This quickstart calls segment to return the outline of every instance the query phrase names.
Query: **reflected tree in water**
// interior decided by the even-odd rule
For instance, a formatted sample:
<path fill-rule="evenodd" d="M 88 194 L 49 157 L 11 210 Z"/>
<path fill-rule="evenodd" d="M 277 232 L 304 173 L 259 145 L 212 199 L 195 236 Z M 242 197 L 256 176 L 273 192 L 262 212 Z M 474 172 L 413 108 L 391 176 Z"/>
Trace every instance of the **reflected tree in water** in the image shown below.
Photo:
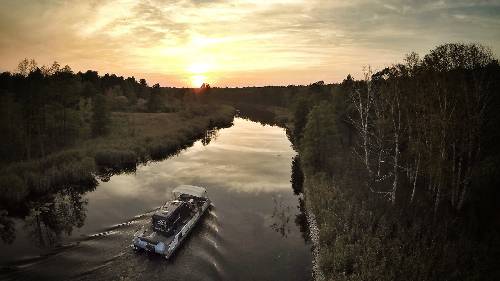
<path fill-rule="evenodd" d="M 15 228 L 13 220 L 7 216 L 8 212 L 4 210 L 0 210 L 0 236 L 3 242 L 9 244 L 11 244 L 15 239 Z"/>
<path fill-rule="evenodd" d="M 136 170 L 137 170 L 137 166 L 135 164 L 133 165 L 118 165 L 114 167 L 107 167 L 99 166 L 98 169 L 96 176 L 97 179 L 103 182 L 108 182 L 111 178 L 112 176 L 120 174 L 135 174 Z"/>
<path fill-rule="evenodd" d="M 63 191 L 52 196 L 50 202 L 37 203 L 32 208 L 29 215 L 25 218 L 24 230 L 35 244 L 40 247 L 48 247 L 56 245 L 61 241 L 62 234 L 70 236 L 75 227 L 79 228 L 83 226 L 86 216 L 86 205 L 89 203 L 87 199 L 82 198 L 82 194 L 70 191 Z"/>
<path fill-rule="evenodd" d="M 291 215 L 290 214 L 290 207 L 284 204 L 281 196 L 273 196 L 274 208 L 272 218 L 274 222 L 271 224 L 271 228 L 286 238 L 291 231 L 289 223 Z"/>
<path fill-rule="evenodd" d="M 301 232 L 303 238 L 305 242 L 309 242 L 310 238 L 309 228 L 306 211 L 305 202 L 303 192 L 304 175 L 301 168 L 301 164 L 299 155 L 297 155 L 293 158 L 292 163 L 291 179 L 290 181 L 295 195 L 298 195 L 299 203 L 297 207 L 299 211 L 295 218 L 295 223 L 299 228 Z"/>
<path fill-rule="evenodd" d="M 202 136 L 201 142 L 203 145 L 204 146 L 208 145 L 212 140 L 216 140 L 219 134 L 219 128 L 215 127 L 214 128 L 206 130 L 203 137 Z"/>
<path fill-rule="evenodd" d="M 238 117 L 248 120 L 252 121 L 257 122 L 264 126 L 269 125 L 274 126 L 278 125 L 275 119 L 275 114 L 268 110 L 263 109 L 258 106 L 246 103 L 241 103 L 236 106 L 238 109 Z"/>
<path fill-rule="evenodd" d="M 310 241 L 310 234 L 309 225 L 307 219 L 305 203 L 303 197 L 299 197 L 299 204 L 297 207 L 299 211 L 295 218 L 295 222 L 299 229 L 303 238 L 306 243 Z"/>
<path fill-rule="evenodd" d="M 30 195 L 29 200 L 25 200 L 21 203 L 1 206 L 6 209 L 0 209 L 0 236 L 3 243 L 10 244 L 14 242 L 16 238 L 16 231 L 20 229 L 14 224 L 15 219 L 20 219 L 24 221 L 24 225 L 23 230 L 33 243 L 42 247 L 53 245 L 59 241 L 62 234 L 70 235 L 75 227 L 79 228 L 83 226 L 86 216 L 86 210 L 87 200 L 82 198 L 84 194 L 95 189 L 98 184 L 94 174 L 89 170 L 80 170 L 76 169 L 73 173 L 63 176 L 59 173 L 53 172 L 49 174 L 31 175 L 30 182 L 33 184 L 37 183 L 39 190 L 42 186 L 45 193 L 35 193 Z"/>
<path fill-rule="evenodd" d="M 302 193 L 303 191 L 303 187 L 304 177 L 303 173 L 301 169 L 300 159 L 299 155 L 297 155 L 293 158 L 292 163 L 292 165 L 291 180 L 290 180 L 294 194 L 298 195 Z"/>

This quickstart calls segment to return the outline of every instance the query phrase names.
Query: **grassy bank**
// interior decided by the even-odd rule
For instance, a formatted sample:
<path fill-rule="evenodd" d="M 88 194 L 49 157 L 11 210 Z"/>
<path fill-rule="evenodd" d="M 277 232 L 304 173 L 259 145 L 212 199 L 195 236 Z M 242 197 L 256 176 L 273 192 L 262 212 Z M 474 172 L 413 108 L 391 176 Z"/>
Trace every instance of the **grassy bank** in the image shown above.
<path fill-rule="evenodd" d="M 15 211 L 20 203 L 32 198 L 67 188 L 85 191 L 94 188 L 97 184 L 96 175 L 104 178 L 116 172 L 134 170 L 138 163 L 150 160 L 162 159 L 204 136 L 206 130 L 215 127 L 224 127 L 231 124 L 234 114 L 234 108 L 227 106 L 208 106 L 196 105 L 175 113 L 112 113 L 111 118 L 111 124 L 110 133 L 106 136 L 79 141 L 71 147 L 39 159 L 29 161 L 12 163 L 2 168 L 0 179 L 0 203 L 5 209 Z"/>

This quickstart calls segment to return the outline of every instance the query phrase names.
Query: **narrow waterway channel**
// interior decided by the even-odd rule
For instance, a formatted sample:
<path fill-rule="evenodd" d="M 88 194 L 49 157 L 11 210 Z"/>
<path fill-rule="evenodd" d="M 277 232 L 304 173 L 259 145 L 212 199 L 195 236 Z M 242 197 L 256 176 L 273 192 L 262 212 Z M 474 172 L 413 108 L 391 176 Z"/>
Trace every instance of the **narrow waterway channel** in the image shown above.
<path fill-rule="evenodd" d="M 139 166 L 134 173 L 114 175 L 105 182 L 101 181 L 96 189 L 76 198 L 66 195 L 60 198 L 67 201 L 66 213 L 53 220 L 72 220 L 71 234 L 60 237 L 51 236 L 50 229 L 33 222 L 33 216 L 16 223 L 16 240 L 10 245 L 0 244 L 0 260 L 3 264 L 0 279 L 25 280 L 65 280 L 69 279 L 90 280 L 311 280 L 311 252 L 304 229 L 305 220 L 301 211 L 300 196 L 294 194 L 291 183 L 292 161 L 295 154 L 284 130 L 279 127 L 266 125 L 235 117 L 234 126 L 214 132 L 210 142 L 199 140 L 192 146 L 165 160 Z M 149 226 L 152 212 L 170 198 L 172 189 L 181 184 L 192 184 L 206 187 L 213 206 L 173 258 L 169 261 L 145 254 L 136 254 L 129 247 L 133 234 L 142 228 Z M 57 249 L 49 249 L 52 244 L 60 245 Z"/>

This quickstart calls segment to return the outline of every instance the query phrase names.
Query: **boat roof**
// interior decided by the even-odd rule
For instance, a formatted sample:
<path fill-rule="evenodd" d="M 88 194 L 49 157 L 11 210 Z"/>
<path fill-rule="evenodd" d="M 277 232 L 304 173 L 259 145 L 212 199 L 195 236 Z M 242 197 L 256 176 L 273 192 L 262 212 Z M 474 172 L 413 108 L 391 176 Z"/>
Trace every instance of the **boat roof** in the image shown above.
<path fill-rule="evenodd" d="M 202 187 L 190 185 L 181 185 L 177 187 L 173 190 L 174 195 L 175 194 L 186 194 L 191 195 L 197 197 L 207 197 L 206 194 L 206 189 Z"/>

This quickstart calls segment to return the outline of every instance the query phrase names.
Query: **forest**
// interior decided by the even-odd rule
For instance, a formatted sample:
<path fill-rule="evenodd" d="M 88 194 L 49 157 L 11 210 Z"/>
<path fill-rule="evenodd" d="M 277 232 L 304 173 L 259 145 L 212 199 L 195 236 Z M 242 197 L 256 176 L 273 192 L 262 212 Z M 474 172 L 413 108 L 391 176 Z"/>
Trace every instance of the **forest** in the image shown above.
<path fill-rule="evenodd" d="M 272 112 L 268 118 L 286 128 L 298 156 L 293 162 L 296 179 L 292 180 L 294 191 L 305 193 L 306 208 L 314 218 L 319 229 L 319 266 L 326 280 L 493 280 L 499 278 L 500 240 L 499 176 L 500 154 L 498 145 L 500 118 L 500 65 L 489 49 L 478 44 L 450 43 L 438 46 L 422 57 L 415 53 L 409 53 L 402 62 L 377 71 L 365 67 L 363 78 L 356 80 L 349 74 L 340 84 L 325 84 L 322 80 L 306 86 L 299 86 L 228 89 L 211 89 L 206 99 L 229 103 L 238 108 L 257 107 Z M 275 114 L 278 107 L 288 107 L 289 118 L 282 118 Z M 296 166 L 300 166 L 303 173 L 296 173 Z"/>
<path fill-rule="evenodd" d="M 306 203 L 314 215 L 319 229 L 320 267 L 328 280 L 493 280 L 500 276 L 498 265 L 500 236 L 499 213 L 498 169 L 500 158 L 498 146 L 500 67 L 490 50 L 478 44 L 446 44 L 437 47 L 421 58 L 415 53 L 408 54 L 403 62 L 375 72 L 366 67 L 362 80 L 354 80 L 350 75 L 340 84 L 330 89 L 322 88 L 327 94 L 319 95 L 312 90 L 307 94 L 294 97 L 290 102 L 293 121 L 293 143 L 299 153 L 305 178 Z"/>
<path fill-rule="evenodd" d="M 298 156 L 292 161 L 296 177 L 292 182 L 295 193 L 304 193 L 305 208 L 319 229 L 318 238 L 319 267 L 327 280 L 495 280 L 500 278 L 500 232 L 499 181 L 500 151 L 498 146 L 500 118 L 500 64 L 489 49 L 477 44 L 451 43 L 438 46 L 422 57 L 415 53 L 408 54 L 402 62 L 380 70 L 365 68 L 363 77 L 356 79 L 349 75 L 339 84 L 327 84 L 321 81 L 306 85 L 230 88 L 204 87 L 200 89 L 182 89 L 148 86 L 146 81 L 108 75 L 100 76 L 94 71 L 74 73 L 68 66 L 62 68 L 56 63 L 49 67 L 40 67 L 32 60 L 22 60 L 17 73 L 0 73 L 0 130 L 2 134 L 0 186 L 2 190 L 1 202 L 9 212 L 16 210 L 16 203 L 48 190 L 95 185 L 94 172 L 101 166 L 122 168 L 131 163 L 133 168 L 139 161 L 164 157 L 178 148 L 180 143 L 189 143 L 210 127 L 230 125 L 235 107 L 242 113 L 257 109 L 268 114 L 265 122 L 285 127 Z M 162 124 L 173 131 L 167 138 L 152 124 Z M 4 211 L 0 211 L 0 222 L 8 229 Z M 4 241 L 10 239 L 11 232 L 1 231 Z"/>
<path fill-rule="evenodd" d="M 101 76 L 95 71 L 90 71 L 74 73 L 69 66 L 61 67 L 56 61 L 50 66 L 40 66 L 33 60 L 24 59 L 18 66 L 18 72 L 14 73 L 5 72 L 0 74 L 1 108 L 0 129 L 4 137 L 0 153 L 0 158 L 3 164 L 20 160 L 27 160 L 42 157 L 85 138 L 103 136 L 109 132 L 110 112 L 147 112 L 151 113 L 179 111 L 189 101 L 195 99 L 194 92 L 187 89 L 176 89 L 160 88 L 159 83 L 149 87 L 145 79 L 136 80 L 133 76 L 126 78 L 112 74 Z"/>
<path fill-rule="evenodd" d="M 46 204 L 54 207 L 50 209 L 51 213 L 37 219 L 39 227 L 41 220 L 58 235 L 64 232 L 71 233 L 73 226 L 84 223 L 77 206 L 73 207 L 75 215 L 67 214 L 69 201 L 81 206 L 81 194 L 96 188 L 99 179 L 105 181 L 114 173 L 133 172 L 138 164 L 163 159 L 201 138 L 206 138 L 205 142 L 210 141 L 208 133 L 212 128 L 230 126 L 235 112 L 232 107 L 204 103 L 200 97 L 205 89 L 178 89 L 161 87 L 157 84 L 149 86 L 144 78 L 138 81 L 133 77 L 126 78 L 108 74 L 101 76 L 95 71 L 74 73 L 69 66 L 62 67 L 56 62 L 49 66 L 40 66 L 33 60 L 23 59 L 15 73 L 5 72 L 0 74 L 0 132 L 2 136 L 0 148 L 0 235 L 4 242 L 11 243 L 15 237 L 12 217 L 23 218 Z M 58 221 L 52 218 L 72 220 L 76 216 L 76 221 Z"/>

